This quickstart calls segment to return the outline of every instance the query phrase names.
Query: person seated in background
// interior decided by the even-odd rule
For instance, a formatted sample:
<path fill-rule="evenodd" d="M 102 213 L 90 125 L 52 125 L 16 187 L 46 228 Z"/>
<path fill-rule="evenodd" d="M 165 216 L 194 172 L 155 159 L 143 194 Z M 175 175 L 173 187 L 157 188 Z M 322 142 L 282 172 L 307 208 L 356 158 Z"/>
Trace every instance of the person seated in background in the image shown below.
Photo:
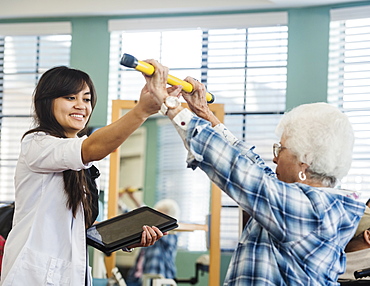
<path fill-rule="evenodd" d="M 145 248 L 141 248 L 134 265 L 130 270 L 126 279 L 127 286 L 141 286 L 143 274 L 161 274 L 164 278 L 173 279 L 176 277 L 176 263 L 175 265 L 177 250 L 177 243 L 178 239 L 176 234 L 169 233 L 168 235 L 164 236 L 152 246 Z M 165 199 L 158 201 L 153 208 L 170 216 L 178 219 L 180 211 L 178 204 L 173 199 Z"/>
<path fill-rule="evenodd" d="M 370 268 L 370 208 L 366 207 L 365 212 L 353 237 L 346 246 L 345 250 L 347 258 L 346 271 L 344 274 L 340 275 L 338 281 L 340 282 L 355 281 L 356 279 L 353 272 L 366 268 Z M 370 280 L 370 278 L 370 277 L 365 277 L 360 280 Z M 370 286 L 370 281 L 368 282 Z"/>

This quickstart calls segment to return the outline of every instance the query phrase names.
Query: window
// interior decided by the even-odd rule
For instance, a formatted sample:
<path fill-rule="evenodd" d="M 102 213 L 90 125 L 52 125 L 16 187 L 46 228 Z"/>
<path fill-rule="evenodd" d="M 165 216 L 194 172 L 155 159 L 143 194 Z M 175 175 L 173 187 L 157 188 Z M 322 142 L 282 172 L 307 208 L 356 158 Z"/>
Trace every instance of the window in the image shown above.
<path fill-rule="evenodd" d="M 16 163 L 18 158 L 21 138 L 25 131 L 30 129 L 32 121 L 31 114 L 32 94 L 36 84 L 41 74 L 51 67 L 59 65 L 68 65 L 71 41 L 70 30 L 70 23 L 49 23 L 45 24 L 37 23 L 31 24 L 4 24 L 0 25 L 0 133 L 1 137 L 0 142 L 0 201 L 14 201 L 14 185 L 13 180 Z"/>
<path fill-rule="evenodd" d="M 342 180 L 341 184 L 342 188 L 348 189 L 361 192 L 361 198 L 365 203 L 370 197 L 370 98 L 370 10 L 370 6 L 363 7 L 336 9 L 331 11 L 330 36 L 329 68 L 328 91 L 328 102 L 341 108 L 348 116 L 353 125 L 355 133 L 355 142 L 352 165 L 348 175 Z"/>
<path fill-rule="evenodd" d="M 286 13 L 233 15 L 194 17 L 135 20 L 114 20 L 109 23 L 111 32 L 110 99 L 137 99 L 144 81 L 137 71 L 118 65 L 123 52 L 131 54 L 140 60 L 154 58 L 170 68 L 170 74 L 184 79 L 188 74 L 206 84 L 208 90 L 215 95 L 215 103 L 224 103 L 225 113 L 225 125 L 239 138 L 259 147 L 255 150 L 271 165 L 272 161 L 272 144 L 276 141 L 274 130 L 285 108 L 287 52 L 287 38 Z M 209 208 L 210 184 L 206 175 L 200 170 L 193 171 L 186 168 L 186 151 L 180 138 L 169 121 L 165 118 L 158 120 L 159 159 L 157 165 L 157 184 L 158 200 L 166 197 L 174 199 L 181 203 L 181 222 L 205 223 Z M 236 203 L 223 194 L 221 217 L 221 249 L 226 250 L 233 250 L 239 238 L 239 210 Z M 206 247 L 204 232 L 182 233 L 178 244 L 187 250 L 204 251 Z"/>

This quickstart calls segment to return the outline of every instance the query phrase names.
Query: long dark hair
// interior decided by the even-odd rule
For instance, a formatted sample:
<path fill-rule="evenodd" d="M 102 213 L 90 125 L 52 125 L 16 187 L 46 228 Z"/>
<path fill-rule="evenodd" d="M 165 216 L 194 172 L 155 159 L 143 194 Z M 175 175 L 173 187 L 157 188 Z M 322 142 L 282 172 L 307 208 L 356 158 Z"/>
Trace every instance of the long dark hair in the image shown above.
<path fill-rule="evenodd" d="M 53 113 L 53 103 L 54 99 L 64 96 L 79 93 L 86 85 L 90 88 L 92 110 L 94 109 L 97 100 L 94 86 L 88 74 L 82 71 L 63 66 L 59 66 L 46 71 L 41 77 L 36 87 L 33 95 L 34 115 L 34 119 L 36 127 L 26 132 L 23 137 L 31 133 L 42 131 L 56 137 L 63 138 L 67 137 L 63 128 L 56 119 Z M 88 187 L 84 170 L 79 171 L 65 170 L 63 173 L 64 185 L 67 196 L 67 207 L 72 210 L 74 218 L 81 203 L 82 203 L 85 217 L 85 225 L 88 226 L 92 223 L 92 194 Z M 87 134 L 87 122 L 85 128 L 78 133 L 78 137 Z"/>

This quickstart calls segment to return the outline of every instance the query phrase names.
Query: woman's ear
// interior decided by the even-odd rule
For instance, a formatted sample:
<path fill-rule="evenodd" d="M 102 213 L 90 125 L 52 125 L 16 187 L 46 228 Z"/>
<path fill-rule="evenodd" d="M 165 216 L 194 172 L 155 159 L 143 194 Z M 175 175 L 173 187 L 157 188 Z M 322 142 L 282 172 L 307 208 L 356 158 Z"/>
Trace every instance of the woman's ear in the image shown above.
<path fill-rule="evenodd" d="M 309 165 L 305 163 L 301 162 L 299 163 L 301 171 L 306 174 L 306 171 L 309 167 Z"/>
<path fill-rule="evenodd" d="M 364 240 L 370 249 L 370 229 L 369 231 L 368 229 L 364 231 L 363 236 Z"/>

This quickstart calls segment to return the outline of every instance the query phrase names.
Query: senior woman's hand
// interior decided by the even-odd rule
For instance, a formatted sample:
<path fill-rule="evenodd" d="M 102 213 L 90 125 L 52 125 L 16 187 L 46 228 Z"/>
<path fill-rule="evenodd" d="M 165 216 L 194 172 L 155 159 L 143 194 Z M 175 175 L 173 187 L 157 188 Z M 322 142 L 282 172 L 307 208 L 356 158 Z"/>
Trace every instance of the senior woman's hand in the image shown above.
<path fill-rule="evenodd" d="M 185 81 L 189 82 L 193 87 L 193 91 L 190 93 L 182 92 L 182 95 L 188 104 L 189 108 L 198 116 L 202 118 L 211 122 L 213 126 L 214 126 L 220 123 L 218 119 L 209 108 L 206 98 L 206 89 L 204 85 L 198 81 L 190 77 L 185 77 Z"/>
<path fill-rule="evenodd" d="M 128 246 L 128 248 L 143 247 L 147 247 L 152 245 L 161 238 L 165 235 L 169 234 L 167 233 L 169 232 L 162 233 L 157 227 L 153 226 L 151 227 L 147 226 L 143 226 L 143 230 L 142 235 L 141 242 L 133 245 Z"/>

